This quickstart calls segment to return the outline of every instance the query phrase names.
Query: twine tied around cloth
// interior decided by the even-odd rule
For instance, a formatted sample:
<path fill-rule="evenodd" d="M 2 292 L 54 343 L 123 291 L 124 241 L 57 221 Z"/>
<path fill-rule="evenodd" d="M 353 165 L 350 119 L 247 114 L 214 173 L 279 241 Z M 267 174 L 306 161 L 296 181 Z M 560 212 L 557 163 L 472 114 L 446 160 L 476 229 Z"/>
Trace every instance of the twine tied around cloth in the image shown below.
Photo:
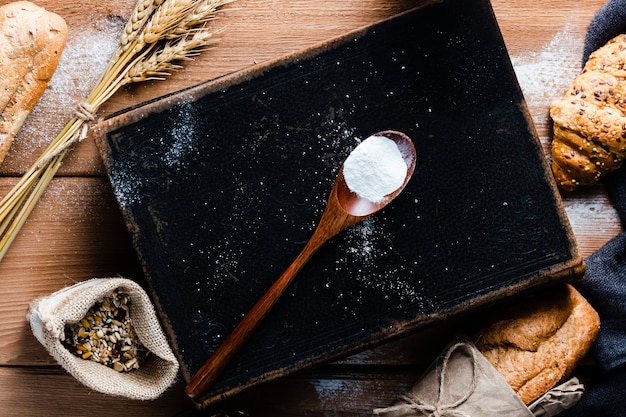
<path fill-rule="evenodd" d="M 477 363 L 476 353 L 467 342 L 460 342 L 451 346 L 442 357 L 440 370 L 438 365 L 438 380 L 439 384 L 437 400 L 434 404 L 430 404 L 413 395 L 404 395 L 400 398 L 405 401 L 405 403 L 384 408 L 380 408 L 373 410 L 374 414 L 385 414 L 395 412 L 401 412 L 407 415 L 425 415 L 428 417 L 472 417 L 467 414 L 455 409 L 465 403 L 474 392 L 476 388 L 478 380 L 476 367 Z M 447 404 L 442 403 L 444 395 L 446 375 L 449 361 L 453 353 L 458 350 L 462 350 L 469 354 L 472 367 L 472 381 L 466 393 L 459 399 L 453 403 Z M 416 414 L 408 414 L 414 412 Z"/>
<path fill-rule="evenodd" d="M 72 135 L 70 139 L 56 148 L 50 153 L 44 157 L 38 162 L 37 167 L 40 168 L 46 165 L 51 160 L 76 143 L 80 142 L 86 138 L 89 128 L 87 123 L 95 120 L 97 109 L 86 102 L 83 102 L 78 105 L 74 115 L 76 119 L 82 121 L 78 131 Z"/>

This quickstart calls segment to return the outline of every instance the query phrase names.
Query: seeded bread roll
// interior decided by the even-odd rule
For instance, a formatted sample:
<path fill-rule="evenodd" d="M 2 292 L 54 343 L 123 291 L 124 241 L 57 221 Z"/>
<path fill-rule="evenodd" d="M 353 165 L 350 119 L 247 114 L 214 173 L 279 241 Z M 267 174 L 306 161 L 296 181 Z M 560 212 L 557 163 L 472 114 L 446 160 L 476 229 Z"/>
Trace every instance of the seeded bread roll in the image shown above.
<path fill-rule="evenodd" d="M 56 68 L 67 39 L 67 26 L 63 18 L 29 2 L 19 1 L 0 6 L 0 163 L 2 162 L 20 128 L 45 90 Z"/>
<path fill-rule="evenodd" d="M 626 35 L 619 35 L 591 54 L 581 73 L 575 79 L 563 97 L 551 104 L 550 113 L 554 126 L 552 150 L 552 170 L 559 185 L 566 190 L 573 190 L 582 185 L 592 185 L 605 175 L 619 168 L 626 156 Z"/>
<path fill-rule="evenodd" d="M 600 321 L 597 313 L 578 291 L 570 285 L 551 289 L 543 294 L 530 297 L 508 307 L 500 316 L 474 336 L 476 345 L 486 358 L 501 374 L 525 404 L 529 404 L 570 375 L 576 364 L 583 358 L 597 336 L 600 326 Z"/>

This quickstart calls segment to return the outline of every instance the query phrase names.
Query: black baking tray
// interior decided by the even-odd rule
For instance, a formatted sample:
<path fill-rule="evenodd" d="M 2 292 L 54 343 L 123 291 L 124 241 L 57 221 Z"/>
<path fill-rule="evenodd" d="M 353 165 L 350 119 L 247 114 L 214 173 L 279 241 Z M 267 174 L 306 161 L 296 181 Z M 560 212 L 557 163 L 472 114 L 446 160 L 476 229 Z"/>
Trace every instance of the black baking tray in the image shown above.
<path fill-rule="evenodd" d="M 97 127 L 97 141 L 111 182 L 145 272 L 153 298 L 182 365 L 187 381 L 304 246 L 323 210 L 327 196 L 341 163 L 359 141 L 375 132 L 390 129 L 404 131 L 413 139 L 418 153 L 415 174 L 402 194 L 382 212 L 337 236 L 316 254 L 248 343 L 201 402 L 206 405 L 258 383 L 316 365 L 537 286 L 578 277 L 585 269 L 530 118 L 490 4 L 488 0 L 446 0 L 432 2 L 397 16 L 298 53 L 217 79 L 112 116 Z"/>

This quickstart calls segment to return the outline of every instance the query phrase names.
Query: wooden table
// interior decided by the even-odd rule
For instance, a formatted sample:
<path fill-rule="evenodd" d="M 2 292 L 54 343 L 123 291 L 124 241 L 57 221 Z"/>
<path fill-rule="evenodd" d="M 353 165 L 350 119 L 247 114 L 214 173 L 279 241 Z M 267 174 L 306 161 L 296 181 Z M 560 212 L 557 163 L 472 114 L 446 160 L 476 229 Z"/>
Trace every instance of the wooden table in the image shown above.
<path fill-rule="evenodd" d="M 87 278 L 121 275 L 141 281 L 143 277 L 92 138 L 76 145 L 0 266 L 0 416 L 107 415 L 164 416 L 192 415 L 195 409 L 184 395 L 181 381 L 158 400 L 144 402 L 108 397 L 86 389 L 60 368 L 34 338 L 24 318 L 30 303 L 36 298 Z M 166 81 L 137 85 L 115 95 L 99 112 L 101 116 L 256 63 L 291 53 L 359 27 L 383 19 L 418 5 L 418 0 L 241 0 L 225 9 L 213 26 L 223 29 L 219 46 L 205 53 Z M 233 416 L 354 416 L 371 414 L 371 408 L 387 405 L 412 384 L 445 342 L 435 328 L 426 334 L 418 334 L 354 356 L 259 387 L 231 400 L 222 407 Z M 52 84 L 21 132 L 0 170 L 0 193 L 5 193 L 61 128 L 98 75 L 115 46 L 123 23 L 134 5 L 134 0 L 40 0 L 38 4 L 65 17 L 70 29 L 68 44 Z M 580 68 L 581 53 L 587 24 L 604 0 L 492 0 L 493 7 L 540 138 L 547 151 L 549 143 L 548 103 L 562 94 Z M 622 230 L 620 222 L 601 185 L 573 193 L 563 193 L 564 203 L 583 256 L 590 254 Z"/>

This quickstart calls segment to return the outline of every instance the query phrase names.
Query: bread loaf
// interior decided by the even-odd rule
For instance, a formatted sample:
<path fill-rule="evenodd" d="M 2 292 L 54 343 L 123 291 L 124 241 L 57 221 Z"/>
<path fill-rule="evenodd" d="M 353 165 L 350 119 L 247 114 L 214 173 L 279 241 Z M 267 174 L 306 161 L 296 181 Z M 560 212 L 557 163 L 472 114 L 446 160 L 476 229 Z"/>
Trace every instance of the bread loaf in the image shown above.
<path fill-rule="evenodd" d="M 577 290 L 570 285 L 563 285 L 510 306 L 488 325 L 477 333 L 474 338 L 477 347 L 491 364 L 496 368 L 525 404 L 529 404 L 556 385 L 560 381 L 571 374 L 572 370 L 588 351 L 597 336 L 600 325 L 598 314 Z"/>
<path fill-rule="evenodd" d="M 63 18 L 29 2 L 19 1 L 0 6 L 0 163 L 2 162 L 20 128 L 45 90 L 56 68 L 67 39 L 67 26 Z"/>
<path fill-rule="evenodd" d="M 620 167 L 626 155 L 626 67 L 626 35 L 619 35 L 591 54 L 581 73 L 575 79 L 563 97 L 551 103 L 550 112 L 553 121 L 552 170 L 559 185 L 566 190 L 573 190 L 582 185 L 592 185 L 605 175 Z"/>

